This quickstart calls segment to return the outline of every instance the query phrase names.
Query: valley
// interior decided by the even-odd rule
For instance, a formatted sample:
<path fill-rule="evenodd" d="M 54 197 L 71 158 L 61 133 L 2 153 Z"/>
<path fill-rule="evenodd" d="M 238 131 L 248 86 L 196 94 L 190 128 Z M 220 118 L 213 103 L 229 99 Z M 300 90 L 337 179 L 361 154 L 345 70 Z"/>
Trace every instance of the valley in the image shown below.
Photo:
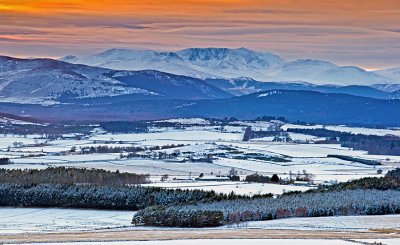
<path fill-rule="evenodd" d="M 213 244 L 284 245 L 291 244 L 324 245 L 395 245 L 400 244 L 400 48 L 399 44 L 400 0 L 233 0 L 192 0 L 188 1 L 148 0 L 0 0 L 0 244 L 64 245 L 196 245 Z"/>
<path fill-rule="evenodd" d="M 400 135 L 399 129 L 382 129 L 362 128 L 328 125 L 299 125 L 286 123 L 275 120 L 267 121 L 223 121 L 201 118 L 178 118 L 167 120 L 143 121 L 147 132 L 139 132 L 145 128 L 136 125 L 138 132 L 108 132 L 99 124 L 90 124 L 89 128 L 77 133 L 72 133 L 74 129 L 85 127 L 76 125 L 59 135 L 29 134 L 25 135 L 13 134 L 9 131 L 1 136 L 1 158 L 7 158 L 10 162 L 0 167 L 4 171 L 14 171 L 18 169 L 39 170 L 64 167 L 74 169 L 95 169 L 121 173 L 131 173 L 148 175 L 147 183 L 139 185 L 145 188 L 158 187 L 167 190 L 210 191 L 220 194 L 229 195 L 233 194 L 250 196 L 265 195 L 279 196 L 286 193 L 305 191 L 367 177 L 381 177 L 400 166 L 400 157 L 392 155 L 371 155 L 364 151 L 343 147 L 338 144 L 317 143 L 326 138 L 290 132 L 286 134 L 281 130 L 324 127 L 337 132 L 345 131 L 370 135 Z M 73 242 L 79 237 L 79 241 L 96 241 L 97 232 L 108 230 L 103 234 L 109 234 L 100 241 L 109 241 L 138 239 L 143 240 L 166 239 L 164 232 L 177 232 L 173 237 L 192 238 L 178 233 L 185 230 L 176 230 L 172 228 L 132 226 L 130 223 L 136 211 L 50 208 L 30 208 L 0 208 L 0 217 L 4 223 L 0 227 L 0 242 L 24 241 L 24 236 L 27 232 L 36 234 L 31 242 Z M 374 216 L 300 218 L 280 219 L 269 221 L 252 221 L 230 224 L 199 234 L 202 238 L 228 238 L 231 230 L 240 230 L 242 235 L 237 238 L 248 238 L 247 233 L 253 237 L 270 237 L 272 233 L 300 231 L 302 235 L 293 234 L 292 239 L 340 238 L 334 233 L 341 231 L 340 239 L 347 237 L 354 239 L 373 239 L 396 238 L 396 235 L 387 235 L 384 230 L 389 229 L 397 231 L 398 215 Z M 380 162 L 378 167 L 331 157 L 327 155 L 342 155 Z M 271 182 L 258 183 L 245 180 L 251 175 L 270 176 L 275 174 L 279 177 L 280 182 Z M 270 132 L 270 136 L 243 141 L 246 131 L 249 127 L 256 132 Z M 8 119 L 4 120 L 7 124 L 16 126 L 25 124 L 52 129 L 52 125 Z M 144 239 L 138 232 L 157 231 L 158 236 L 149 236 Z M 33 223 L 40 215 L 47 218 Z M 303 233 L 310 229 L 312 233 Z"/>

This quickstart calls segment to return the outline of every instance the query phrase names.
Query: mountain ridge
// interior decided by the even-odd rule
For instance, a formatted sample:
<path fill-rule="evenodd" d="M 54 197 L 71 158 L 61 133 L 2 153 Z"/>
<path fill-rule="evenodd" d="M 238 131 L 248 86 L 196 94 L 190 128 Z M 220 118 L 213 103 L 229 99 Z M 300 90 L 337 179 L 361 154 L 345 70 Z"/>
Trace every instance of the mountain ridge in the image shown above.
<path fill-rule="evenodd" d="M 248 77 L 262 82 L 277 81 L 296 81 L 300 80 L 316 84 L 323 85 L 331 84 L 338 85 L 362 85 L 385 84 L 393 84 L 400 83 L 400 78 L 399 80 L 353 66 L 340 66 L 328 61 L 312 59 L 301 59 L 288 61 L 277 55 L 270 52 L 261 52 L 243 48 L 232 49 L 228 48 L 189 48 L 184 50 L 174 51 L 135 50 L 125 49 L 111 49 L 100 53 L 85 57 L 74 57 L 68 56 L 61 59 L 68 62 L 80 64 L 84 64 L 119 70 L 137 70 L 154 69 L 169 73 L 194 77 L 202 79 L 213 78 L 233 79 L 239 77 Z"/>
<path fill-rule="evenodd" d="M 126 95 L 135 96 L 139 99 L 154 97 L 161 97 L 171 99 L 199 99 L 222 98 L 230 97 L 231 95 L 221 90 L 198 79 L 149 70 L 143 71 L 118 71 L 102 68 L 70 63 L 48 59 L 20 59 L 4 56 L 0 56 L 0 101 L 5 102 L 32 103 L 47 104 L 58 103 L 60 98 L 68 98 L 72 97 L 83 98 L 112 97 Z M 169 94 L 157 88 L 162 80 L 165 88 L 169 87 Z M 139 86 L 146 82 L 154 86 Z M 144 81 L 141 83 L 134 79 Z"/>
<path fill-rule="evenodd" d="M 230 117 L 235 117 L 239 119 L 252 119 L 262 116 L 283 116 L 292 121 L 304 121 L 316 123 L 329 124 L 363 125 L 368 126 L 400 126 L 400 100 L 384 100 L 350 95 L 333 93 L 329 94 L 312 91 L 294 90 L 270 90 L 252 94 L 222 99 L 204 100 L 164 100 L 160 99 L 148 100 L 133 100 L 127 96 L 125 101 L 114 97 L 109 100 L 83 99 L 75 99 L 74 103 L 44 106 L 40 105 L 29 105 L 10 103 L 0 103 L 1 112 L 22 116 L 29 116 L 42 119 L 60 121 L 68 121 L 72 120 L 83 121 L 124 121 L 195 117 L 219 118 Z"/>

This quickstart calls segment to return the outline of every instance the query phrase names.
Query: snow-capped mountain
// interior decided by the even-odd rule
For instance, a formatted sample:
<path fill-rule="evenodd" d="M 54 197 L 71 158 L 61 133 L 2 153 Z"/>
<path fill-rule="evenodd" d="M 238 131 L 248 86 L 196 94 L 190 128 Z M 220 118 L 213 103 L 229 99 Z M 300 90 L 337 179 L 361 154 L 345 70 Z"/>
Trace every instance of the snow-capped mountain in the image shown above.
<path fill-rule="evenodd" d="M 245 48 L 234 49 L 222 48 L 192 48 L 179 51 L 176 53 L 181 59 L 188 63 L 197 70 L 206 74 L 212 74 L 216 77 L 222 77 L 231 78 L 244 76 L 249 77 L 255 77 L 264 76 L 266 70 L 276 67 L 285 63 L 284 59 L 271 53 L 265 53 L 253 51 Z"/>
<path fill-rule="evenodd" d="M 396 83 L 398 80 L 393 79 L 394 77 L 367 71 L 358 67 L 346 66 L 339 66 L 327 61 L 306 59 L 301 59 L 293 61 L 287 61 L 277 55 L 267 52 L 259 52 L 243 48 L 234 49 L 222 48 L 191 48 L 175 52 L 161 52 L 149 50 L 112 49 L 104 52 L 87 57 L 65 56 L 62 60 L 68 62 L 79 64 L 83 64 L 113 69 L 134 70 L 132 71 L 141 70 L 152 69 L 175 74 L 189 76 L 203 79 L 210 78 L 220 78 L 229 79 L 241 77 L 246 77 L 265 82 L 268 81 L 304 81 L 316 84 L 357 85 L 388 84 Z"/>
<path fill-rule="evenodd" d="M 371 87 L 387 92 L 392 93 L 397 91 L 400 90 L 400 84 L 374 84 L 376 85 L 372 85 Z"/>
<path fill-rule="evenodd" d="M 286 63 L 272 70 L 272 76 L 283 81 L 301 80 L 316 84 L 354 85 L 369 85 L 381 83 L 392 83 L 392 80 L 371 72 L 369 72 L 360 68 L 352 66 L 338 66 L 330 62 L 319 60 L 302 59 Z"/>
<path fill-rule="evenodd" d="M 278 66 L 286 62 L 284 59 L 271 53 L 266 53 L 258 52 L 243 48 L 236 49 L 220 48 L 192 48 L 174 52 L 160 52 L 148 50 L 111 49 L 104 52 L 87 57 L 80 58 L 73 56 L 66 56 L 60 60 L 78 64 L 83 64 L 121 70 L 142 70 L 151 69 L 180 75 L 184 75 L 199 78 L 231 78 L 244 76 L 251 77 L 265 77 L 265 71 L 270 68 Z"/>
<path fill-rule="evenodd" d="M 263 91 L 280 89 L 278 90 L 301 90 L 314 91 L 324 93 L 338 93 L 366 97 L 381 99 L 391 99 L 396 98 L 394 94 L 372 87 L 368 86 L 356 85 L 340 86 L 332 85 L 316 85 L 299 81 L 300 82 L 260 82 L 252 79 L 246 78 L 238 78 L 236 79 L 206 79 L 205 81 L 210 84 L 236 96 L 246 95 Z"/>
<path fill-rule="evenodd" d="M 388 69 L 375 71 L 375 73 L 376 73 L 382 76 L 387 77 L 397 82 L 398 83 L 400 83 L 400 67 L 395 67 L 397 68 L 392 68 Z"/>
<path fill-rule="evenodd" d="M 212 117 L 221 118 L 230 116 L 247 119 L 265 115 L 274 115 L 285 116 L 293 120 L 307 120 L 325 123 L 341 123 L 398 125 L 397 113 L 400 107 L 399 93 L 387 93 L 364 86 L 319 86 L 302 83 L 285 83 L 259 82 L 250 78 L 230 79 L 208 79 L 204 80 L 152 70 L 134 71 L 115 70 L 70 63 L 48 59 L 19 59 L 0 56 L 0 105 L 2 113 L 52 120 L 125 120 L 156 119 L 178 117 Z M 205 55 L 205 52 L 200 55 L 193 52 L 192 56 L 187 54 L 193 61 L 199 63 L 216 59 L 214 54 Z M 269 63 L 260 64 L 256 60 L 253 65 L 267 66 L 277 69 L 283 65 Z M 322 62 L 315 62 L 320 66 L 334 68 L 333 64 Z M 300 64 L 288 64 L 284 67 L 289 70 Z M 236 95 L 247 94 L 242 96 L 232 96 L 231 93 Z"/>
<path fill-rule="evenodd" d="M 400 90 L 398 90 L 393 92 L 392 91 L 390 99 L 394 99 L 399 100 L 400 98 Z"/>
<path fill-rule="evenodd" d="M 64 94 L 75 94 L 79 97 L 89 97 L 112 96 L 127 94 L 153 94 L 149 91 L 135 88 L 125 88 L 122 83 L 117 80 L 102 75 L 108 71 L 106 69 L 89 67 L 80 65 L 76 65 L 47 59 L 40 59 L 26 60 L 7 57 L 0 57 L 0 100 L 4 102 L 35 103 L 52 103 Z"/>
<path fill-rule="evenodd" d="M 10 102 L 40 104 L 54 104 L 66 99 L 77 98 L 83 99 L 90 98 L 132 96 L 140 98 L 196 99 L 225 98 L 231 96 L 221 90 L 210 85 L 201 80 L 192 78 L 163 73 L 158 71 L 147 71 L 133 72 L 117 71 L 96 67 L 92 67 L 84 65 L 79 65 L 48 59 L 19 59 L 8 57 L 0 56 L 0 102 Z M 164 84 L 160 90 L 160 83 Z"/>

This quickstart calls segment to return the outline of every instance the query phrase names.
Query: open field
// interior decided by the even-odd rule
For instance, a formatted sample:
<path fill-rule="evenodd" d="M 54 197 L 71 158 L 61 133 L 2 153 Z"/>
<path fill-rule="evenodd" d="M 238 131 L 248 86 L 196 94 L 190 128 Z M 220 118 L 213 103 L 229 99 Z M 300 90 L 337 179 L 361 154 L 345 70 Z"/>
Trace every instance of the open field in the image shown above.
<path fill-rule="evenodd" d="M 315 125 L 313 126 L 297 125 L 291 124 L 287 124 L 283 126 L 284 129 L 293 128 L 315 129 L 318 129 L 325 128 L 329 130 L 343 132 L 347 132 L 355 134 L 374 135 L 380 136 L 389 135 L 393 135 L 400 136 L 400 130 L 398 129 L 378 129 L 374 128 L 356 127 L 349 127 L 344 125 L 334 126 Z"/>
<path fill-rule="evenodd" d="M 128 211 L 114 211 L 96 210 L 74 209 L 46 208 L 0 208 L 0 235 L 3 235 L 19 233 L 32 233 L 55 232 L 89 231 L 129 226 L 134 212 Z"/>
<path fill-rule="evenodd" d="M 260 221 L 250 222 L 243 224 L 243 228 L 275 229 L 290 230 L 344 230 L 364 231 L 373 230 L 400 230 L 400 215 L 380 215 L 378 216 L 344 216 L 336 217 L 338 216 L 326 217 L 294 218 L 282 219 L 267 221 Z"/>
<path fill-rule="evenodd" d="M 151 128 L 149 133 L 112 134 L 99 130 L 80 139 L 67 138 L 63 139 L 47 139 L 37 135 L 29 135 L 25 137 L 9 135 L 0 136 L 0 155 L 11 159 L 14 164 L 0 166 L 9 169 L 40 169 L 59 166 L 93 168 L 141 174 L 150 174 L 151 183 L 143 185 L 172 189 L 211 190 L 220 193 L 231 193 L 249 195 L 270 193 L 278 195 L 288 191 L 305 191 L 316 186 L 284 185 L 268 183 L 247 183 L 243 181 L 218 181 L 211 178 L 220 175 L 226 175 L 233 167 L 242 180 L 248 175 L 256 173 L 269 176 L 276 174 L 284 180 L 304 171 L 313 175 L 314 183 L 341 182 L 364 177 L 378 177 L 400 165 L 400 156 L 381 156 L 369 155 L 363 151 L 356 151 L 333 144 L 317 144 L 272 142 L 268 137 L 246 142 L 242 141 L 246 124 L 239 126 L 226 126 L 223 130 L 210 126 L 201 119 L 198 126 L 188 126 L 183 129 L 165 128 Z M 57 244 L 62 242 L 68 244 L 108 244 L 154 244 L 158 245 L 180 244 L 212 244 L 226 240 L 203 240 L 207 239 L 227 239 L 234 245 L 245 241 L 250 244 L 291 244 L 291 242 L 313 244 L 354 244 L 358 238 L 363 242 L 385 241 L 389 244 L 400 243 L 400 215 L 374 216 L 299 218 L 242 223 L 238 226 L 228 226 L 206 229 L 186 229 L 143 227 L 132 227 L 130 223 L 134 212 L 45 208 L 0 208 L 0 243 L 50 242 Z M 138 152 L 141 157 L 129 157 L 127 152 L 118 153 L 100 152 L 89 154 L 81 154 L 82 149 L 105 147 L 137 147 L 145 149 Z M 377 167 L 354 162 L 327 157 L 328 153 L 381 161 L 383 165 Z M 292 134 L 294 139 L 302 141 L 319 139 L 310 135 Z M 159 154 L 180 154 L 179 159 L 187 158 L 183 161 L 159 157 Z M 378 135 L 394 131 L 370 129 L 364 132 Z M 212 161 L 193 161 L 188 158 L 199 159 L 208 155 L 214 155 Z M 201 174 L 212 179 L 207 181 L 194 180 Z M 269 125 L 265 123 L 257 123 L 252 125 L 264 129 Z M 154 149 L 155 146 L 169 146 L 163 149 Z M 164 182 L 159 179 L 167 174 L 168 178 Z M 336 126 L 341 130 L 349 129 Z M 74 146 L 77 151 L 70 151 Z M 379 175 L 376 170 L 383 170 Z"/>
<path fill-rule="evenodd" d="M 288 191 L 305 191 L 311 188 L 306 186 L 283 185 L 264 183 L 266 184 L 260 183 L 234 182 L 208 182 L 210 181 L 204 182 L 161 182 L 149 184 L 145 184 L 142 186 L 146 186 L 161 187 L 171 189 L 183 189 L 194 190 L 198 189 L 206 191 L 212 190 L 218 193 L 223 193 L 228 194 L 232 192 L 240 195 L 244 195 L 265 194 L 271 193 L 275 195 L 278 195 Z"/>
<path fill-rule="evenodd" d="M 181 244 L 202 244 L 201 241 L 208 241 L 206 239 L 219 239 L 211 242 L 218 242 L 222 239 L 229 239 L 229 241 L 234 241 L 238 244 L 243 244 L 241 239 L 251 239 L 252 242 L 262 239 L 281 239 L 279 244 L 292 244 L 293 239 L 299 239 L 307 244 L 307 242 L 315 240 L 319 241 L 319 244 L 353 244 L 342 240 L 353 239 L 363 240 L 366 239 L 373 241 L 380 241 L 386 239 L 390 239 L 396 243 L 400 238 L 400 233 L 370 232 L 342 231 L 308 231 L 284 230 L 241 229 L 239 233 L 236 229 L 226 230 L 205 229 L 189 230 L 181 230 L 172 229 L 168 230 L 130 230 L 116 231 L 61 233 L 37 234 L 22 234 L 6 236 L 2 236 L 0 241 L 7 244 L 32 243 L 52 243 L 57 244 L 61 243 L 82 244 L 82 242 L 93 242 L 94 245 L 100 242 L 109 242 L 123 244 L 177 244 L 175 240 L 191 240 Z M 143 242 L 136 243 L 137 240 Z M 195 240 L 193 239 L 204 239 L 202 240 Z"/>
<path fill-rule="evenodd" d="M 288 186 L 265 184 L 249 184 L 242 182 L 214 183 L 204 183 L 191 180 L 202 174 L 206 176 L 225 175 L 234 167 L 243 180 L 246 175 L 257 173 L 270 176 L 275 174 L 284 179 L 290 178 L 290 172 L 295 175 L 304 171 L 313 175 L 315 184 L 326 182 L 341 182 L 364 177 L 373 177 L 382 176 L 388 171 L 400 165 L 400 156 L 381 156 L 369 155 L 364 151 L 356 151 L 333 144 L 278 143 L 269 138 L 253 140 L 249 142 L 242 142 L 245 127 L 252 126 L 256 130 L 268 128 L 269 122 L 235 122 L 235 126 L 226 125 L 222 128 L 210 126 L 207 120 L 201 119 L 185 119 L 183 123 L 198 123 L 194 125 L 187 125 L 183 128 L 178 129 L 170 127 L 149 127 L 149 133 L 135 133 L 113 134 L 107 133 L 100 129 L 96 130 L 90 135 L 76 139 L 71 135 L 66 135 L 64 139 L 47 139 L 37 135 L 29 135 L 25 137 L 10 135 L 0 135 L 0 155 L 11 159 L 14 164 L 0 166 L 9 169 L 42 169 L 48 167 L 73 167 L 96 168 L 107 170 L 151 175 L 152 186 L 176 188 L 212 190 L 223 193 L 234 192 L 238 194 L 246 194 L 267 193 L 280 194 L 285 191 L 304 190 L 310 187 Z M 145 157 L 126 158 L 127 153 L 106 153 L 80 154 L 80 149 L 94 147 L 141 147 L 146 149 L 157 146 L 168 146 L 182 144 L 178 147 L 158 150 L 147 150 L 142 153 Z M 171 154 L 179 151 L 185 157 L 199 158 L 208 154 L 216 155 L 212 162 L 180 162 L 168 161 L 159 158 L 157 154 Z M 333 158 L 327 158 L 328 154 L 346 155 L 366 159 L 382 161 L 383 165 L 377 167 Z M 367 129 L 354 128 L 354 132 L 362 132 L 379 135 L 390 133 L 396 135 L 400 130 Z M 311 135 L 293 134 L 294 138 L 300 140 L 319 140 Z M 339 126 L 328 126 L 336 130 L 348 130 L 353 128 Z M 287 124 L 283 128 L 298 127 L 321 127 L 319 126 L 306 126 Z M 166 174 L 170 177 L 167 182 L 160 182 L 160 177 Z M 259 160 L 245 154 L 260 155 Z M 76 147 L 76 152 L 70 152 L 72 147 Z M 378 169 L 382 170 L 382 174 L 377 174 Z"/>
<path fill-rule="evenodd" d="M 61 232 L 91 231 L 122 228 L 127 228 L 135 230 L 170 230 L 170 228 L 138 227 L 131 227 L 131 221 L 135 212 L 131 211 L 113 211 L 97 210 L 75 209 L 49 208 L 0 208 L 0 220 L 1 218 L 0 231 L 0 235 L 8 235 L 22 233 L 38 233 Z M 240 224 L 239 226 L 235 225 L 230 225 L 218 228 L 217 230 L 243 229 L 286 230 L 299 230 L 310 231 L 314 230 L 325 231 L 360 231 L 383 230 L 400 230 L 400 215 L 378 215 L 374 216 L 355 216 L 296 218 L 292 218 L 264 221 L 254 221 Z"/>

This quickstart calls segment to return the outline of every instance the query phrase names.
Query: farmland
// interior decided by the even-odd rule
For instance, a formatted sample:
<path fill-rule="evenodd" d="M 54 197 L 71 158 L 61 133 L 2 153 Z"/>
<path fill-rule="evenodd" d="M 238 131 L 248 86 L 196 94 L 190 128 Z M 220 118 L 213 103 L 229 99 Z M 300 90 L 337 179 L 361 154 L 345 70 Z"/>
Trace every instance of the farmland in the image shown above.
<path fill-rule="evenodd" d="M 276 122 L 246 121 L 217 122 L 212 120 L 196 118 L 146 122 L 147 132 L 107 132 L 100 125 L 92 124 L 86 132 L 71 133 L 71 129 L 55 137 L 42 134 L 30 134 L 24 135 L 7 132 L 0 136 L 0 157 L 9 159 L 10 163 L 0 166 L 0 168 L 10 170 L 25 169 L 39 170 L 59 168 L 92 169 L 148 176 L 148 182 L 139 184 L 143 187 L 155 187 L 167 190 L 212 191 L 218 193 L 252 196 L 270 194 L 275 196 L 294 191 L 305 191 L 315 189 L 322 185 L 329 185 L 367 177 L 382 177 L 388 172 L 400 166 L 400 156 L 382 155 L 372 155 L 365 151 L 355 150 L 335 144 L 321 143 L 325 138 L 296 133 L 283 133 L 286 128 L 316 128 L 320 127 L 289 124 L 279 125 L 284 131 L 274 132 L 275 136 L 253 138 L 248 141 L 243 141 L 244 136 L 249 127 L 256 132 L 264 132 L 276 127 Z M 0 208 L 0 217 L 3 222 L 0 228 L 1 234 L 13 234 L 31 232 L 42 234 L 50 232 L 83 232 L 107 229 L 138 229 L 130 225 L 134 211 L 110 211 L 75 209 L 45 208 L 6 208 Z M 294 218 L 281 220 L 244 222 L 237 226 L 228 225 L 216 229 L 243 229 L 250 228 L 266 230 L 281 229 L 334 231 L 338 230 L 355 231 L 368 231 L 376 229 L 398 229 L 398 215 L 388 215 L 383 217 L 377 216 Z M 339 126 L 326 126 L 331 130 L 378 135 L 400 135 L 400 130 L 392 129 L 364 129 Z M 268 177 L 277 175 L 280 181 L 260 183 L 244 181 L 246 177 L 255 174 Z M 378 167 L 351 160 L 360 159 L 379 162 Z M 47 218 L 36 222 L 29 222 L 39 216 Z M 350 157 L 340 160 L 336 155 Z M 163 229 L 148 227 L 142 229 Z"/>

